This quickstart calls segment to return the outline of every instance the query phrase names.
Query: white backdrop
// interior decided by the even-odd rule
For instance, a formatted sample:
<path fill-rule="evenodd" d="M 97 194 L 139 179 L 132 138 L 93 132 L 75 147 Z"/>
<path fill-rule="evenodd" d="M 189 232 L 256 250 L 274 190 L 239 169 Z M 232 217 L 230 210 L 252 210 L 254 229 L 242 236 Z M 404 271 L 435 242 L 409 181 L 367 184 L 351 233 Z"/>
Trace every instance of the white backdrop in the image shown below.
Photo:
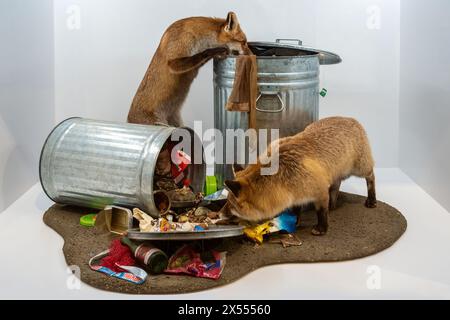
<path fill-rule="evenodd" d="M 435 0 L 432 5 L 421 0 L 407 0 L 402 2 L 401 27 L 402 36 L 401 43 L 402 47 L 400 71 L 400 167 L 439 202 L 450 211 L 450 192 L 449 188 L 450 176 L 450 86 L 450 21 L 448 17 L 450 10 L 450 0 Z"/>
<path fill-rule="evenodd" d="M 54 125 L 53 46 L 52 0 L 0 0 L 0 152 L 0 212 L 38 181 L 38 164 L 40 151 L 43 141 Z"/>
<path fill-rule="evenodd" d="M 174 20 L 191 15 L 224 16 L 230 9 L 237 13 L 250 40 L 272 40 L 278 37 L 302 39 L 305 44 L 339 53 L 344 61 L 339 65 L 322 67 L 321 82 L 330 94 L 321 100 L 321 116 L 346 115 L 358 118 L 366 127 L 370 137 L 378 167 L 400 167 L 449 209 L 448 197 L 450 134 L 448 125 L 450 73 L 448 62 L 450 26 L 445 14 L 450 8 L 447 0 L 435 0 L 424 3 L 420 0 L 401 0 L 375 0 L 331 0 L 275 1 L 257 0 L 237 1 L 199 0 L 195 1 L 105 0 L 0 0 L 0 31 L 2 46 L 0 53 L 0 212 L 37 181 L 39 152 L 45 138 L 56 122 L 74 116 L 124 121 L 133 96 L 166 27 Z M 185 122 L 189 125 L 195 120 L 203 120 L 206 128 L 213 125 L 212 67 L 209 63 L 201 71 L 193 86 L 183 111 Z"/>
<path fill-rule="evenodd" d="M 328 96 L 320 101 L 320 117 L 332 115 L 354 116 L 367 127 L 378 167 L 398 167 L 398 84 L 399 56 L 399 0 L 347 0 L 343 1 L 323 0 L 284 0 L 280 1 L 258 0 L 196 0 L 191 1 L 177 0 L 159 1 L 137 0 L 59 0 L 54 2 L 55 18 L 55 90 L 56 120 L 74 116 L 125 121 L 131 101 L 164 31 L 172 21 L 185 17 L 199 15 L 225 17 L 229 10 L 235 11 L 249 40 L 271 41 L 277 38 L 300 38 L 308 45 L 340 54 L 343 59 L 343 64 L 321 67 L 321 86 L 328 89 Z M 204 120 L 204 128 L 213 127 L 213 103 L 212 66 L 210 62 L 201 71 L 193 85 L 183 110 L 184 122 L 191 126 L 194 120 Z"/>

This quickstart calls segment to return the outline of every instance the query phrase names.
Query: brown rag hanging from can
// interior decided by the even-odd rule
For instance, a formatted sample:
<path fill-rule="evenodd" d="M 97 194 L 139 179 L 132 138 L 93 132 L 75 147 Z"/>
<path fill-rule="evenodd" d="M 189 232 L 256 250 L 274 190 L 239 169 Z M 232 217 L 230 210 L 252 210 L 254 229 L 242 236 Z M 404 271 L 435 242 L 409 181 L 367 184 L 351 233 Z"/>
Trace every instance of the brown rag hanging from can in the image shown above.
<path fill-rule="evenodd" d="M 227 103 L 226 108 L 228 111 L 249 112 L 249 128 L 255 128 L 256 124 L 256 104 L 258 87 L 257 89 L 257 61 L 255 55 L 240 55 L 236 57 L 236 69 L 233 89 Z"/>

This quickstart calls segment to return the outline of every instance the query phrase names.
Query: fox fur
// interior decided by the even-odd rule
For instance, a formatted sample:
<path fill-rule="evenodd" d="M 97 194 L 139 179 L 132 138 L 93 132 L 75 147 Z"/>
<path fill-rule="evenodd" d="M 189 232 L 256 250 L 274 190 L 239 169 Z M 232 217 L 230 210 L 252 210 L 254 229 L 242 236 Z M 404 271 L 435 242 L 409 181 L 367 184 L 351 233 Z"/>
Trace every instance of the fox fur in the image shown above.
<path fill-rule="evenodd" d="M 328 229 L 328 211 L 335 209 L 341 181 L 350 176 L 362 177 L 366 179 L 368 192 L 368 196 L 365 205 L 370 208 L 376 207 L 374 164 L 368 139 L 364 129 L 361 124 L 354 119 L 342 117 L 330 117 L 318 121 L 309 125 L 304 131 L 293 136 L 280 139 L 274 142 L 279 145 L 279 171 L 273 175 L 261 175 L 261 160 L 236 173 L 235 180 L 229 180 L 224 183 L 229 191 L 227 209 L 234 215 L 249 221 L 257 221 L 269 219 L 274 217 L 287 208 L 313 203 L 317 213 L 318 222 L 311 232 L 315 235 L 324 235 Z"/>
<path fill-rule="evenodd" d="M 192 83 L 198 73 L 199 68 L 215 56 L 230 53 L 246 54 L 250 52 L 246 36 L 240 27 L 236 14 L 230 11 L 226 19 L 203 17 L 191 17 L 174 22 L 165 32 L 156 51 L 145 75 L 135 95 L 128 116 L 128 122 L 140 124 L 163 124 L 178 127 L 182 126 L 181 108 L 186 98 Z"/>

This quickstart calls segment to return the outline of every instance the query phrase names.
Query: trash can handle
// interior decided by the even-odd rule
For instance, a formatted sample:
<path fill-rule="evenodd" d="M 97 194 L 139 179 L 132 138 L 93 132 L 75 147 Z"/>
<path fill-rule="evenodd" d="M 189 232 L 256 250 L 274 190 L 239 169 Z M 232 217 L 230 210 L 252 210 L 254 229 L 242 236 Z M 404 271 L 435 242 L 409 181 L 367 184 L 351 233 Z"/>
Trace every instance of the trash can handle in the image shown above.
<path fill-rule="evenodd" d="M 284 39 L 276 39 L 276 43 L 289 42 L 297 42 L 298 47 L 299 46 L 302 46 L 303 44 L 302 40 L 296 39 L 291 39 L 288 38 Z"/>
<path fill-rule="evenodd" d="M 269 113 L 278 113 L 282 112 L 285 108 L 285 105 L 283 100 L 278 92 L 273 93 L 271 92 L 261 92 L 257 98 L 256 101 L 256 110 L 260 112 Z M 258 108 L 257 103 L 263 95 L 276 95 L 278 99 L 280 102 L 281 108 L 280 108 L 276 110 L 270 110 L 262 109 Z"/>

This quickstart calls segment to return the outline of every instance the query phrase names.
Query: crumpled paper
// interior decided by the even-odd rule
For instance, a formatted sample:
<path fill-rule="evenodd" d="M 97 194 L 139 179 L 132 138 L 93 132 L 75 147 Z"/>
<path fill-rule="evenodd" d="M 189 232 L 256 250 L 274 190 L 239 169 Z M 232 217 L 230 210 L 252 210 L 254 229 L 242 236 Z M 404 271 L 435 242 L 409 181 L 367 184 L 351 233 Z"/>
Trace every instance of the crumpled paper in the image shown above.
<path fill-rule="evenodd" d="M 154 230 L 153 224 L 154 218 L 153 218 L 143 211 L 137 208 L 133 208 L 133 217 L 139 221 L 139 227 L 141 232 L 150 232 Z"/>

